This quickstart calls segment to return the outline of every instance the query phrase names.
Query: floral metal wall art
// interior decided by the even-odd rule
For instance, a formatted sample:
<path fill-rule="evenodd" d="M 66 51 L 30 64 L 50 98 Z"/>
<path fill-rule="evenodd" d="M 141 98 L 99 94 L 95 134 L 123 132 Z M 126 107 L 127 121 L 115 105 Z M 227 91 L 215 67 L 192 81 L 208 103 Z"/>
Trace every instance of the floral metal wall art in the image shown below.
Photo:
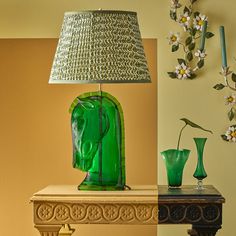
<path fill-rule="evenodd" d="M 175 52 L 182 48 L 184 53 L 184 58 L 177 58 L 178 64 L 174 70 L 168 73 L 170 78 L 183 80 L 188 79 L 192 79 L 196 78 L 197 74 L 196 72 L 204 66 L 204 62 L 206 55 L 205 48 L 204 50 L 205 43 L 205 39 L 209 39 L 215 35 L 211 32 L 207 32 L 208 17 L 204 15 L 199 12 L 194 10 L 194 5 L 199 0 L 189 0 L 188 4 L 184 6 L 181 4 L 179 0 L 171 0 L 170 18 L 179 24 L 182 28 L 184 32 L 181 34 L 178 32 L 170 32 L 168 39 L 171 47 L 171 51 Z M 200 39 L 199 47 L 196 45 Z"/>
<path fill-rule="evenodd" d="M 236 73 L 230 70 L 230 67 L 222 67 L 222 71 L 220 73 L 223 77 L 223 83 L 219 83 L 214 86 L 213 88 L 217 90 L 221 90 L 225 88 L 229 88 L 228 89 L 227 95 L 224 96 L 225 104 L 226 105 L 229 107 L 228 112 L 228 118 L 231 122 L 234 119 L 236 119 Z"/>
<path fill-rule="evenodd" d="M 213 88 L 217 90 L 223 90 L 221 89 L 227 88 L 227 94 L 228 95 L 224 96 L 225 101 L 225 105 L 229 106 L 228 113 L 228 117 L 229 121 L 233 121 L 236 117 L 236 73 L 230 70 L 230 68 L 227 63 L 226 43 L 225 36 L 225 31 L 224 26 L 220 26 L 219 29 L 220 36 L 221 50 L 222 64 L 222 68 L 220 73 L 223 77 L 223 83 L 219 83 L 214 86 Z M 226 131 L 225 134 L 221 135 L 221 136 L 223 140 L 236 143 L 236 125 L 234 124 L 235 125 L 230 125 Z"/>
<path fill-rule="evenodd" d="M 233 142 L 236 143 L 236 125 L 233 125 L 229 126 L 225 133 L 226 134 L 221 135 L 222 139 L 229 142 Z"/>

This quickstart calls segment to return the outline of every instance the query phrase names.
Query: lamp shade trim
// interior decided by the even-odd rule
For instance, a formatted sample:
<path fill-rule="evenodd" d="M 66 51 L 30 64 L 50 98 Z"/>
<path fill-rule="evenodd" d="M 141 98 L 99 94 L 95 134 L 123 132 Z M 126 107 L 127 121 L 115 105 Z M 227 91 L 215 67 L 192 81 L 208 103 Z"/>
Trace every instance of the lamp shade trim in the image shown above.
<path fill-rule="evenodd" d="M 137 13 L 132 11 L 116 10 L 88 10 L 84 11 L 77 11 L 65 12 L 64 15 L 82 14 L 93 13 L 112 14 L 110 13 L 121 14 L 132 14 L 137 15 Z"/>

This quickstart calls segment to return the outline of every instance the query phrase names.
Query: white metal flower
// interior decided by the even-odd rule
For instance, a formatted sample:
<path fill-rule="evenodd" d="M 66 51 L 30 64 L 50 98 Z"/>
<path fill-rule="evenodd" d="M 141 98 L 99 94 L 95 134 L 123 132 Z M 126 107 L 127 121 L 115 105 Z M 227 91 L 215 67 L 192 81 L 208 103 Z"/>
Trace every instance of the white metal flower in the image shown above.
<path fill-rule="evenodd" d="M 187 66 L 183 63 L 178 65 L 177 64 L 175 72 L 176 74 L 178 79 L 186 79 L 191 77 L 191 68 Z"/>
<path fill-rule="evenodd" d="M 183 25 L 185 32 L 188 27 L 190 23 L 190 17 L 188 12 L 185 12 L 182 16 L 181 14 L 178 20 L 178 22 L 179 22 L 182 27 Z"/>
<path fill-rule="evenodd" d="M 169 44 L 172 45 L 177 45 L 175 46 L 179 45 L 180 37 L 180 33 L 176 33 L 170 32 L 169 34 L 168 41 L 169 39 Z"/>
<path fill-rule="evenodd" d="M 236 95 L 234 94 L 232 94 L 224 97 L 225 99 L 225 105 L 235 105 L 236 103 Z"/>
<path fill-rule="evenodd" d="M 194 55 L 200 59 L 204 59 L 205 58 L 207 54 L 206 55 L 205 51 L 202 51 L 198 49 L 195 53 Z"/>
<path fill-rule="evenodd" d="M 232 126 L 230 126 L 226 132 L 225 135 L 227 140 L 232 142 L 236 142 L 236 127 Z"/>
<path fill-rule="evenodd" d="M 180 8 L 181 7 L 181 3 L 180 5 L 179 0 L 171 0 L 171 8 L 175 10 L 176 8 Z"/>
<path fill-rule="evenodd" d="M 204 15 L 203 15 L 200 14 L 196 16 L 193 20 L 193 24 L 194 28 L 198 29 L 196 30 L 202 31 L 204 21 L 207 21 L 207 17 Z"/>

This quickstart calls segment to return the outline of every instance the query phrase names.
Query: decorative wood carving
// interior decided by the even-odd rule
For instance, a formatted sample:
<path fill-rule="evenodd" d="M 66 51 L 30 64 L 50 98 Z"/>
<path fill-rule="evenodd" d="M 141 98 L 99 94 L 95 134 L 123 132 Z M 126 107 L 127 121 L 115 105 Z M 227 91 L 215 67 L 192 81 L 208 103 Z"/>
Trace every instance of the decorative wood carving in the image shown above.
<path fill-rule="evenodd" d="M 193 186 L 185 186 L 180 190 L 169 191 L 167 186 L 159 186 L 159 195 L 155 188 L 140 187 L 138 190 L 118 192 L 79 192 L 72 186 L 64 186 L 60 187 L 50 186 L 35 194 L 33 198 L 31 199 L 34 205 L 34 220 L 35 226 L 40 232 L 42 236 L 57 236 L 62 225 L 69 224 L 157 224 L 157 220 L 159 224 L 191 224 L 193 228 L 187 232 L 191 236 L 215 236 L 217 231 L 221 228 L 222 220 L 222 205 L 225 201 L 221 194 L 212 186 L 207 186 L 207 191 L 199 193 L 195 190 Z M 73 234 L 71 230 L 68 235 Z"/>
<path fill-rule="evenodd" d="M 164 204 L 160 204 L 159 207 L 159 223 L 189 223 L 193 224 L 201 222 L 201 224 L 218 223 L 220 223 L 218 219 L 222 217 L 222 212 L 221 214 L 222 209 L 221 204 Z"/>
<path fill-rule="evenodd" d="M 119 223 L 126 224 L 157 224 L 157 204 L 96 204 L 86 203 L 80 204 L 53 202 L 40 202 L 34 204 L 35 210 L 35 218 L 34 220 L 36 224 L 49 224 L 64 223 L 77 224 L 81 223 L 100 224 L 108 223 L 119 224 Z"/>
<path fill-rule="evenodd" d="M 158 222 L 160 224 L 191 224 L 193 228 L 187 231 L 190 236 L 215 236 L 217 232 L 221 227 L 222 221 L 222 205 L 225 201 L 221 194 L 212 186 L 207 186 L 204 191 L 199 192 L 192 186 L 184 186 L 180 189 L 173 190 L 169 190 L 167 186 L 159 186 L 159 192 L 158 207 L 159 205 Z"/>

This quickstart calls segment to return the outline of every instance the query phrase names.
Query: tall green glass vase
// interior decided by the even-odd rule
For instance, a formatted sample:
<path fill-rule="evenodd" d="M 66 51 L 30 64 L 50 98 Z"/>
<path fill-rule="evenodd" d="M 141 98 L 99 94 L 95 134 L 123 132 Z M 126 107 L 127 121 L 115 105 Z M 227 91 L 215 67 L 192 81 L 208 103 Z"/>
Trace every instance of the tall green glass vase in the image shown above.
<path fill-rule="evenodd" d="M 207 177 L 207 174 L 204 168 L 203 159 L 203 155 L 205 144 L 207 140 L 207 138 L 194 138 L 194 141 L 196 145 L 197 150 L 197 154 L 198 158 L 196 169 L 193 175 L 198 181 L 197 188 L 199 190 L 200 190 L 204 189 L 202 180 Z"/>
<path fill-rule="evenodd" d="M 190 152 L 190 150 L 184 149 L 180 150 L 174 149 L 170 149 L 162 152 L 161 153 L 162 156 L 166 167 L 168 183 L 169 188 L 177 188 L 181 186 L 182 184 L 182 180 L 184 167 L 188 159 Z"/>

